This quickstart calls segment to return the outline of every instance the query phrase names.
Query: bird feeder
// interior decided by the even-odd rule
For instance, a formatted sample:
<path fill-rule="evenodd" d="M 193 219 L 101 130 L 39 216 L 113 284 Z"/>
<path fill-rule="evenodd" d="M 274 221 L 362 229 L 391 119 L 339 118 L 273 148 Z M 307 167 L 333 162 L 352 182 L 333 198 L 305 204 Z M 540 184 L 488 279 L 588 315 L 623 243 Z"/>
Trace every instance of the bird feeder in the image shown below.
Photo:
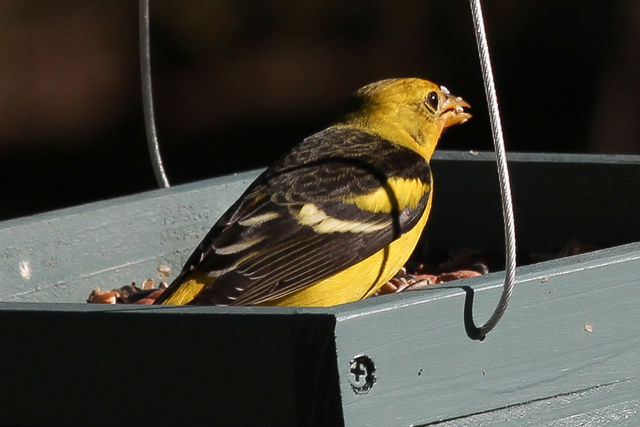
<path fill-rule="evenodd" d="M 83 424 L 338 425 L 459 425 L 511 420 L 524 423 L 577 422 L 603 423 L 613 419 L 640 423 L 640 333 L 638 329 L 640 290 L 639 156 L 511 154 L 510 163 L 520 252 L 552 252 L 574 237 L 601 246 L 601 250 L 518 267 L 515 294 L 500 326 L 482 343 L 470 340 L 464 332 L 463 310 L 465 299 L 474 294 L 476 319 L 488 317 L 501 291 L 501 272 L 329 308 L 90 305 L 83 302 L 94 288 L 118 287 L 153 275 L 170 280 L 215 220 L 260 172 L 253 171 L 81 206 L 0 223 L 0 367 L 0 424 Z M 432 162 L 435 180 L 435 201 L 425 239 L 430 251 L 471 247 L 492 251 L 502 251 L 503 237 L 494 161 L 491 153 L 439 152 Z"/>

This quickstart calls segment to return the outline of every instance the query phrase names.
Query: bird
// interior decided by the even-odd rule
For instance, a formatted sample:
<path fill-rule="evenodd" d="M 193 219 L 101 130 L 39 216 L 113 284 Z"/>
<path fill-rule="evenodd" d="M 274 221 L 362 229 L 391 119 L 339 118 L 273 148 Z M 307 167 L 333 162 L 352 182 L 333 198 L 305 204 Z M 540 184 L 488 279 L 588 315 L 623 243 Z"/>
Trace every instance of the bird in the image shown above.
<path fill-rule="evenodd" d="M 401 269 L 415 248 L 427 221 L 432 202 L 433 180 L 429 162 L 444 129 L 465 122 L 471 117 L 469 104 L 460 97 L 451 94 L 447 88 L 421 78 L 393 78 L 370 83 L 356 91 L 346 105 L 345 112 L 330 126 L 304 139 L 262 173 L 213 226 L 187 260 L 182 270 L 154 304 L 167 305 L 270 305 L 326 307 L 361 300 L 372 295 Z"/>

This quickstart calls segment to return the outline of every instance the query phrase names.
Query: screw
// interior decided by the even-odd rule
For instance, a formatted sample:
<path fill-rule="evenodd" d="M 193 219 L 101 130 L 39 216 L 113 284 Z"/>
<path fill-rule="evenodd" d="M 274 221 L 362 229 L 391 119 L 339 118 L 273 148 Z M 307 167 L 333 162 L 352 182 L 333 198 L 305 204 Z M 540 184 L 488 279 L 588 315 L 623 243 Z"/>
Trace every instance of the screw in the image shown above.
<path fill-rule="evenodd" d="M 350 363 L 349 376 L 349 380 L 352 390 L 357 394 L 366 394 L 373 386 L 376 380 L 375 375 L 375 369 L 372 359 L 365 355 L 361 355 L 353 358 Z"/>

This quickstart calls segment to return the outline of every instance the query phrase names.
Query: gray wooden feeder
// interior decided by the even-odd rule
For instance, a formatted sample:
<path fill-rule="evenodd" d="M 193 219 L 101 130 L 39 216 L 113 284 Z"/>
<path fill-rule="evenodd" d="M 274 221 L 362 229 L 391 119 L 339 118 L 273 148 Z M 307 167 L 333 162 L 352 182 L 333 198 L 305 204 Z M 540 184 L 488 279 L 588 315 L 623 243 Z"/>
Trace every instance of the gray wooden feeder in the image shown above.
<path fill-rule="evenodd" d="M 462 321 L 466 293 L 475 293 L 475 316 L 479 321 L 488 317 L 501 291 L 502 275 L 498 273 L 437 286 L 427 290 L 397 294 L 329 308 L 98 306 L 83 303 L 94 287 L 114 288 L 158 274 L 159 265 L 170 265 L 173 277 L 205 232 L 256 175 L 254 171 L 0 223 L 0 424 L 351 425 L 409 426 L 442 423 L 446 425 L 529 424 L 640 424 L 640 223 L 639 218 L 640 156 L 515 154 L 510 157 L 520 250 L 550 252 L 576 237 L 608 249 L 518 268 L 514 298 L 502 322 L 483 343 L 467 339 Z M 503 239 L 493 155 L 443 151 L 432 162 L 436 182 L 434 207 L 425 238 L 431 250 L 471 247 L 501 252 Z"/>

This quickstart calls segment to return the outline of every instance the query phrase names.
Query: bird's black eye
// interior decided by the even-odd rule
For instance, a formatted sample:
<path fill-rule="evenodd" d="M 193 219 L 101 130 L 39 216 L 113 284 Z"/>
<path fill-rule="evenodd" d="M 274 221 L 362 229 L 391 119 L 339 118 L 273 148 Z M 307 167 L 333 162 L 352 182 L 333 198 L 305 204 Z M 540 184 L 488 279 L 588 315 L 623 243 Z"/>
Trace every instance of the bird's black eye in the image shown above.
<path fill-rule="evenodd" d="M 438 108 L 439 98 L 436 92 L 432 90 L 428 95 L 426 99 L 426 104 L 430 107 L 435 111 Z"/>

